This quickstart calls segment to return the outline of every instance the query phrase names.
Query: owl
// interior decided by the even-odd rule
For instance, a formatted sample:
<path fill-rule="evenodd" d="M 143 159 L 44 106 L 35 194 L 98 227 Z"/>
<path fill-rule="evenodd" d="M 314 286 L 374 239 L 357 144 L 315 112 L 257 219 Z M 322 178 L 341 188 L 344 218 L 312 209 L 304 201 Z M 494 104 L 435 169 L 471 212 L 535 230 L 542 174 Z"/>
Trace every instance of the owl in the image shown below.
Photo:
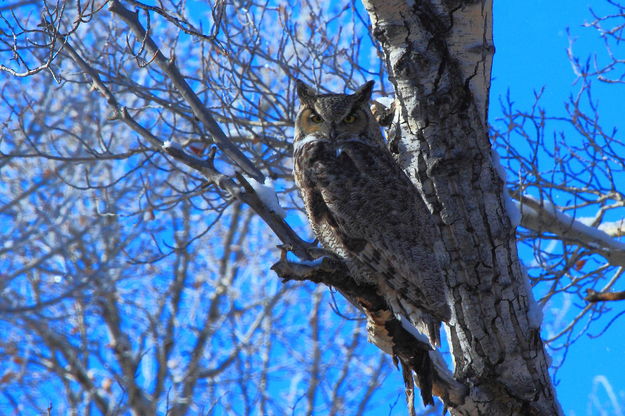
<path fill-rule="evenodd" d="M 405 327 L 409 323 L 427 337 L 432 346 L 440 345 L 440 324 L 450 320 L 450 309 L 447 302 L 444 277 L 432 247 L 435 235 L 435 226 L 431 221 L 431 215 L 418 191 L 388 149 L 380 127 L 368 108 L 374 81 L 369 81 L 352 94 L 317 94 L 315 90 L 298 80 L 297 91 L 301 104 L 295 123 L 294 152 L 294 177 L 301 194 L 312 229 L 322 246 L 344 260 L 356 284 L 373 284 L 384 298 L 395 315 Z"/>

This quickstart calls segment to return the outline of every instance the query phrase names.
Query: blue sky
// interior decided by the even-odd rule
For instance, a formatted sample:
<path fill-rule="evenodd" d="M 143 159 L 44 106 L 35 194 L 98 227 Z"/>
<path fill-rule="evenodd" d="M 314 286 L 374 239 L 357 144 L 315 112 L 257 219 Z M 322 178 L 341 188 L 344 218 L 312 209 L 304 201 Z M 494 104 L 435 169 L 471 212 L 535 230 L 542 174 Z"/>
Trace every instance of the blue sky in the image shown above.
<path fill-rule="evenodd" d="M 494 61 L 491 97 L 490 119 L 494 120 L 500 113 L 498 99 L 509 91 L 518 108 L 528 108 L 534 99 L 533 91 L 546 87 L 541 105 L 554 115 L 564 115 L 564 103 L 569 96 L 579 90 L 566 52 L 569 45 L 569 33 L 575 41 L 574 50 L 581 56 L 602 51 L 602 44 L 592 29 L 582 27 L 583 23 L 592 19 L 589 10 L 591 6 L 599 15 L 614 11 L 603 1 L 558 1 L 531 0 L 523 2 L 494 1 L 494 32 L 496 51 Z M 566 415 L 579 416 L 602 414 L 590 408 L 589 397 L 593 389 L 593 382 L 604 376 L 608 379 L 622 406 L 625 401 L 625 372 L 623 368 L 625 348 L 621 335 L 625 330 L 625 321 L 621 318 L 606 333 L 595 339 L 584 336 L 571 347 L 564 364 L 557 374 L 559 400 Z M 599 101 L 602 118 L 606 125 L 625 128 L 622 118 L 622 97 L 625 92 L 622 87 L 607 87 L 597 85 L 595 98 Z M 612 312 L 610 316 L 596 323 L 590 333 L 596 334 L 616 312 Z M 617 312 L 622 310 L 623 304 L 614 304 L 612 309 Z M 603 414 L 618 414 L 614 408 Z M 600 397 L 609 402 L 604 392 Z"/>
<path fill-rule="evenodd" d="M 542 102 L 543 106 L 555 115 L 564 113 L 564 101 L 578 89 L 566 52 L 569 42 L 569 32 L 576 41 L 575 50 L 582 56 L 602 47 L 593 30 L 580 26 L 592 17 L 589 12 L 591 5 L 600 15 L 611 11 L 603 0 L 587 1 L 576 0 L 564 1 L 532 0 L 516 1 L 494 0 L 494 16 L 496 53 L 494 58 L 493 79 L 491 93 L 491 121 L 499 115 L 498 99 L 509 91 L 518 108 L 526 108 L 533 103 L 533 91 L 546 87 Z M 624 369 L 625 345 L 620 336 L 625 330 L 625 319 L 621 319 L 599 338 L 593 339 L 584 336 L 572 346 L 562 367 L 557 374 L 559 400 L 566 415 L 573 416 L 598 415 L 598 411 L 589 409 L 589 397 L 600 377 L 605 377 L 611 384 L 621 403 L 625 403 L 625 373 Z M 615 89 L 598 87 L 597 90 L 603 117 L 608 125 L 621 123 L 621 130 L 625 130 L 625 126 L 621 120 L 623 107 L 620 102 L 625 94 L 622 87 L 619 94 L 614 94 Z M 389 407 L 394 405 L 396 409 L 392 414 L 404 414 L 400 372 L 389 374 L 388 387 L 397 391 L 397 403 L 389 403 Z M 590 333 L 597 333 L 614 313 L 596 324 Z M 615 311 L 622 310 L 625 303 L 612 305 Z"/>

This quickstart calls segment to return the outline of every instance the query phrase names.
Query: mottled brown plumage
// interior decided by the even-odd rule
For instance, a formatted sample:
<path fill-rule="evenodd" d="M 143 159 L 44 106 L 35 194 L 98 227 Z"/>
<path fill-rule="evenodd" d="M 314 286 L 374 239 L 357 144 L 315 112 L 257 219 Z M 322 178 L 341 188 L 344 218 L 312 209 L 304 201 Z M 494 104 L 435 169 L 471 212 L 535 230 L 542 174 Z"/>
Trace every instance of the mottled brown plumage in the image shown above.
<path fill-rule="evenodd" d="M 372 115 L 368 105 L 371 95 L 373 82 L 366 83 L 353 94 L 319 94 L 298 80 L 297 91 L 302 104 L 295 123 L 294 154 L 294 176 L 301 193 L 312 228 L 322 245 L 344 259 L 356 281 L 375 284 L 397 317 L 407 318 L 418 329 L 429 337 L 431 343 L 438 346 L 440 321 L 449 321 L 450 315 L 442 273 L 433 251 L 434 229 L 429 212 L 418 191 L 398 165 L 387 148 L 379 126 Z"/>

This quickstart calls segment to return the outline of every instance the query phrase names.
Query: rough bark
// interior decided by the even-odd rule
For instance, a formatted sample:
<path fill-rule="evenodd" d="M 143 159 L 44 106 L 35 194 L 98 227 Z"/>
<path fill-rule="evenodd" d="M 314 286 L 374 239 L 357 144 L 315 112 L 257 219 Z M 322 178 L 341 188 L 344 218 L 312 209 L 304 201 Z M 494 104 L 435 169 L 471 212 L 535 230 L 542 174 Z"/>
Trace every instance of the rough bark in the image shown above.
<path fill-rule="evenodd" d="M 541 339 L 537 319 L 529 315 L 532 299 L 517 254 L 515 231 L 505 210 L 502 181 L 493 165 L 486 121 L 493 49 L 492 40 L 491 1 L 446 1 L 364 0 L 372 22 L 372 31 L 384 50 L 387 67 L 396 92 L 396 110 L 392 141 L 398 145 L 399 161 L 421 191 L 441 231 L 441 242 L 448 255 L 448 262 L 443 265 L 447 274 L 448 300 L 454 314 L 447 331 L 455 363 L 455 378 L 469 389 L 463 404 L 446 402 L 454 415 L 561 415 L 548 372 L 548 361 Z"/>

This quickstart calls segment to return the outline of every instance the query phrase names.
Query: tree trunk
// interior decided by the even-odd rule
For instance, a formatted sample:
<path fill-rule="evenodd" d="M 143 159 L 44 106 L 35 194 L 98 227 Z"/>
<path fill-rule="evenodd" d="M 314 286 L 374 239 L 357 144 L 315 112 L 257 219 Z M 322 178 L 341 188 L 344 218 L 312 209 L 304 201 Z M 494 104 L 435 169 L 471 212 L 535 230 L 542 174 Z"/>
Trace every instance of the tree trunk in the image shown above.
<path fill-rule="evenodd" d="M 540 336 L 540 313 L 533 299 L 517 254 L 515 229 L 506 210 L 507 205 L 502 180 L 494 163 L 488 135 L 487 114 L 491 64 L 494 48 L 492 42 L 492 1 L 473 2 L 447 1 L 363 0 L 372 21 L 372 32 L 382 46 L 388 70 L 396 92 L 396 111 L 390 139 L 397 147 L 400 162 L 422 193 L 441 231 L 441 242 L 449 257 L 445 265 L 449 300 L 453 313 L 447 332 L 455 363 L 455 378 L 469 388 L 463 404 L 447 403 L 453 415 L 561 415 L 548 372 L 548 361 Z"/>

